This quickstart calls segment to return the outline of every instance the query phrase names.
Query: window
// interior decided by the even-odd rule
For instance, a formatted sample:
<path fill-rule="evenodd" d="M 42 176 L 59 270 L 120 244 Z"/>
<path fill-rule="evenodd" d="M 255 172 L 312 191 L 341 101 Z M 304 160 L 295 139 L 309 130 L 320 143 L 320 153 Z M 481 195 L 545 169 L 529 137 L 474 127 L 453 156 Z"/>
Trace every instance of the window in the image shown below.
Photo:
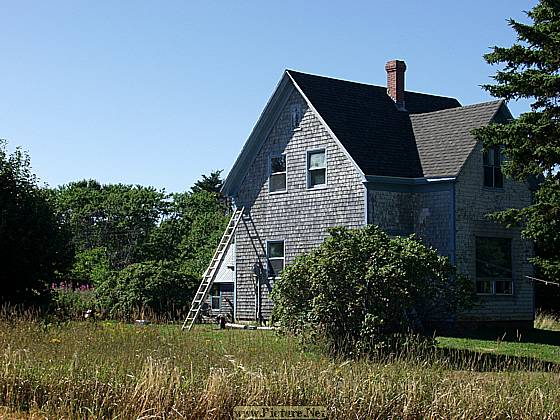
<path fill-rule="evenodd" d="M 227 303 L 231 304 L 230 300 L 233 295 L 233 283 L 214 283 L 211 289 L 210 294 L 210 302 L 212 310 L 220 310 L 225 308 Z M 226 293 L 231 293 L 229 298 L 226 297 Z"/>
<path fill-rule="evenodd" d="M 267 244 L 268 271 L 268 278 L 277 278 L 280 274 L 284 267 L 285 258 L 284 257 L 284 241 L 268 241 Z"/>
<path fill-rule="evenodd" d="M 499 188 L 503 188 L 503 175 L 501 169 L 501 165 L 503 161 L 502 147 L 496 146 L 483 152 L 484 186 L 488 187 Z"/>
<path fill-rule="evenodd" d="M 292 106 L 291 111 L 291 127 L 293 130 L 298 129 L 302 118 L 302 113 L 300 105 L 297 104 Z"/>
<path fill-rule="evenodd" d="M 512 268 L 511 239 L 505 238 L 476 237 L 476 293 L 481 294 L 509 295 L 513 294 Z"/>
<path fill-rule="evenodd" d="M 221 305 L 221 296 L 219 284 L 214 284 L 212 287 L 210 295 L 211 305 L 211 309 L 214 310 L 219 310 Z"/>
<path fill-rule="evenodd" d="M 326 183 L 326 165 L 325 150 L 316 151 L 308 152 L 308 187 L 311 188 L 318 186 L 325 185 Z"/>
<path fill-rule="evenodd" d="M 282 192 L 286 191 L 286 155 L 281 155 L 279 156 L 272 156 L 270 159 L 270 166 L 269 189 L 270 192 Z"/>

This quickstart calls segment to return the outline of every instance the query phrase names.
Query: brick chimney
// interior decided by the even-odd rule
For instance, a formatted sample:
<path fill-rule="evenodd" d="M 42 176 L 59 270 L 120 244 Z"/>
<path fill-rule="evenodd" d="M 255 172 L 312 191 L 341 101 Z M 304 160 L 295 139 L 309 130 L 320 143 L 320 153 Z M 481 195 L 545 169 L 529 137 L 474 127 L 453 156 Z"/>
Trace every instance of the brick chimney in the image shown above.
<path fill-rule="evenodd" d="M 387 93 L 393 100 L 399 110 L 405 110 L 404 94 L 405 90 L 405 77 L 406 65 L 404 61 L 398 60 L 391 60 L 386 63 L 385 68 L 387 75 Z"/>

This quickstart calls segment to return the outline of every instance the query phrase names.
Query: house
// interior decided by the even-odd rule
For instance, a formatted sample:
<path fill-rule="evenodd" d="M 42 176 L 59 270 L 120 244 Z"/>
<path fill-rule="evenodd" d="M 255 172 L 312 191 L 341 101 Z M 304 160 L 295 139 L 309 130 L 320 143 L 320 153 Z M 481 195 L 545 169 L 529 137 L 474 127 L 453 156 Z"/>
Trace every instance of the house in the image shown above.
<path fill-rule="evenodd" d="M 405 62 L 394 60 L 386 63 L 387 87 L 375 86 L 286 70 L 225 181 L 223 191 L 239 208 L 244 207 L 245 212 L 208 299 L 214 312 L 233 311 L 234 318 L 242 320 L 268 319 L 273 309 L 269 294 L 279 272 L 297 256 L 320 244 L 327 234 L 327 228 L 340 225 L 354 229 L 372 222 L 392 235 L 416 234 L 424 243 L 435 248 L 475 282 L 479 302 L 474 308 L 458 316 L 458 320 L 468 322 L 490 322 L 526 326 L 532 325 L 534 316 L 533 285 L 525 276 L 531 274 L 531 243 L 520 238 L 519 230 L 509 230 L 489 220 L 485 215 L 498 210 L 529 205 L 531 200 L 530 186 L 503 177 L 500 168 L 502 160 L 499 148 L 485 152 L 470 131 L 494 122 L 504 122 L 512 117 L 505 103 L 496 101 L 463 106 L 454 98 L 405 91 Z"/>

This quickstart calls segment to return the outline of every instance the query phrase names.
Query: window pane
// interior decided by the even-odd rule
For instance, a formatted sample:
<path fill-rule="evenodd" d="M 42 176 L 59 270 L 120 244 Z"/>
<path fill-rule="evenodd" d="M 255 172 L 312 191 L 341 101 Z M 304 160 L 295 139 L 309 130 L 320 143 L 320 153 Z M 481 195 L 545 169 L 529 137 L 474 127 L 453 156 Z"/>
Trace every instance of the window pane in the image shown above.
<path fill-rule="evenodd" d="M 219 310 L 220 308 L 220 297 L 218 296 L 212 296 L 211 301 L 211 309 L 215 310 Z"/>
<path fill-rule="evenodd" d="M 496 280 L 495 283 L 495 293 L 498 294 L 512 294 L 512 281 L 510 280 Z"/>
<path fill-rule="evenodd" d="M 310 186 L 312 187 L 318 185 L 322 185 L 326 183 L 326 170 L 324 169 L 316 169 L 311 171 L 310 172 Z"/>
<path fill-rule="evenodd" d="M 271 259 L 273 260 L 269 260 L 269 272 L 268 276 L 271 277 L 278 277 L 280 274 L 284 267 L 284 259 Z"/>
<path fill-rule="evenodd" d="M 284 243 L 282 242 L 269 242 L 268 245 L 268 257 L 271 258 L 280 258 L 284 257 Z"/>
<path fill-rule="evenodd" d="M 211 309 L 220 309 L 220 294 L 219 285 L 215 284 L 216 285 L 213 285 L 210 293 L 211 297 Z"/>
<path fill-rule="evenodd" d="M 309 169 L 318 168 L 324 168 L 325 166 L 325 153 L 323 152 L 314 152 L 309 154 Z"/>
<path fill-rule="evenodd" d="M 270 176 L 270 191 L 273 192 L 278 191 L 282 191 L 286 190 L 286 173 L 282 173 L 280 174 L 274 174 Z"/>
<path fill-rule="evenodd" d="M 493 149 L 489 149 L 489 150 L 483 152 L 483 164 L 486 166 L 492 166 L 494 161 L 494 151 Z"/>
<path fill-rule="evenodd" d="M 286 163 L 285 156 L 278 156 L 280 157 L 275 157 L 271 158 L 271 173 L 285 172 L 286 170 Z"/>
<path fill-rule="evenodd" d="M 483 294 L 492 294 L 492 281 L 488 280 L 477 280 L 476 283 L 476 293 Z"/>
<path fill-rule="evenodd" d="M 496 166 L 500 166 L 501 160 L 501 156 L 500 149 L 499 147 L 495 147 L 493 151 L 493 164 Z"/>
<path fill-rule="evenodd" d="M 503 188 L 503 175 L 500 167 L 494 167 L 494 187 L 499 188 Z"/>
<path fill-rule="evenodd" d="M 503 238 L 476 237 L 476 276 L 484 278 L 512 278 L 512 273 L 511 244 L 511 239 Z"/>
<path fill-rule="evenodd" d="M 493 178 L 493 169 L 495 169 L 491 166 L 485 166 L 484 169 L 484 186 L 491 187 L 495 186 L 494 185 Z"/>

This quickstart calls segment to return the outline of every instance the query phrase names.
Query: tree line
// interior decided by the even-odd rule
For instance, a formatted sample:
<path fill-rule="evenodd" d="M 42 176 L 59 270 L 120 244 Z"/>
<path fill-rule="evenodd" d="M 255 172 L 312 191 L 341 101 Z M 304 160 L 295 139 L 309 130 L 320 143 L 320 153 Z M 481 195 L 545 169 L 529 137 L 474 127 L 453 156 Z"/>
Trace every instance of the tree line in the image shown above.
<path fill-rule="evenodd" d="M 19 149 L 9 155 L 6 141 L 0 141 L 0 281 L 2 285 L 1 300 L 9 303 L 47 305 L 60 290 L 72 291 L 78 288 L 95 291 L 95 301 L 90 303 L 114 314 L 125 314 L 137 307 L 147 306 L 158 313 L 187 306 L 229 219 L 229 208 L 220 193 L 222 182 L 220 170 L 204 176 L 185 192 L 169 194 L 150 186 L 118 184 L 102 184 L 94 180 L 82 180 L 55 188 L 42 187 L 32 171 L 28 154 Z"/>

